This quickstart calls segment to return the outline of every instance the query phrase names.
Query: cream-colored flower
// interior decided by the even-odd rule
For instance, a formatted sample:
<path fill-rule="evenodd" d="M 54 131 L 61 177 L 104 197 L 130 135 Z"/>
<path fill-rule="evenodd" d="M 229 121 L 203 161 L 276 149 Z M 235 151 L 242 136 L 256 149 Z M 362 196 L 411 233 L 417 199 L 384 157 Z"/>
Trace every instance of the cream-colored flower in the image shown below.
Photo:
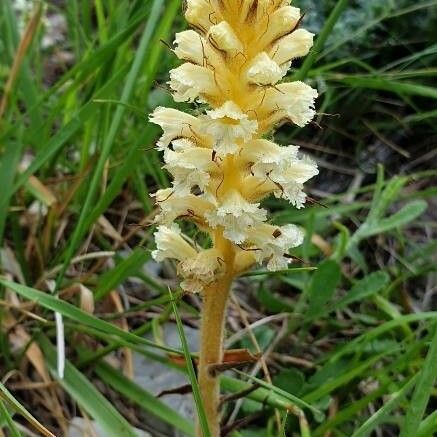
<path fill-rule="evenodd" d="M 235 34 L 231 26 L 226 21 L 222 21 L 215 25 L 211 26 L 209 30 L 208 39 L 212 42 L 213 46 L 221 50 L 228 52 L 235 53 L 242 52 L 243 46 L 241 42 Z"/>
<path fill-rule="evenodd" d="M 206 66 L 207 59 L 213 59 L 213 53 L 205 38 L 193 30 L 187 30 L 176 34 L 174 52 L 179 59 L 202 66 Z"/>
<path fill-rule="evenodd" d="M 276 123 L 284 119 L 288 119 L 298 126 L 303 127 L 315 116 L 314 102 L 318 95 L 317 91 L 304 83 L 299 81 L 279 84 L 268 90 L 264 98 L 264 103 L 263 108 L 267 113 L 272 114 L 269 119 L 269 123 Z"/>
<path fill-rule="evenodd" d="M 303 191 L 303 184 L 318 173 L 318 169 L 316 163 L 307 157 L 290 162 L 283 171 L 272 171 L 271 175 L 271 179 L 277 184 L 277 188 L 274 192 L 275 196 L 285 198 L 297 208 L 303 208 L 306 199 L 306 195 Z"/>
<path fill-rule="evenodd" d="M 311 33 L 304 29 L 298 29 L 290 34 L 285 36 L 273 45 L 270 51 L 270 55 L 274 61 L 280 64 L 284 64 L 294 59 L 307 55 L 313 43 L 314 34 Z"/>
<path fill-rule="evenodd" d="M 208 223 L 212 228 L 223 227 L 223 235 L 230 240 L 237 244 L 242 243 L 245 239 L 246 233 L 248 229 L 266 220 L 267 214 L 265 210 L 260 208 L 258 203 L 251 203 L 244 199 L 237 190 L 232 190 L 226 194 L 226 196 L 215 209 L 209 211 L 204 215 Z"/>
<path fill-rule="evenodd" d="M 247 114 L 243 113 L 239 107 L 233 101 L 227 101 L 218 109 L 207 111 L 207 115 L 203 119 L 203 132 L 213 138 L 213 147 L 219 154 L 224 155 L 235 152 L 239 149 L 239 145 L 243 142 L 250 140 L 256 131 L 258 126 L 256 120 L 250 120 Z"/>
<path fill-rule="evenodd" d="M 266 85 L 275 84 L 284 77 L 284 72 L 278 64 L 270 58 L 266 52 L 262 52 L 252 59 L 248 67 L 246 75 L 249 82 L 259 85 Z"/>
<path fill-rule="evenodd" d="M 267 172 L 271 171 L 272 168 L 271 164 L 279 165 L 283 164 L 284 150 L 285 148 L 265 139 L 257 139 L 246 143 L 242 149 L 239 156 L 241 164 L 252 174 L 254 174 L 259 177 L 264 177 Z M 296 156 L 297 154 L 297 148 L 288 150 L 296 150 Z M 266 165 L 271 165 L 267 167 Z"/>
<path fill-rule="evenodd" d="M 283 6 L 272 13 L 269 18 L 269 24 L 267 30 L 262 36 L 260 41 L 263 46 L 271 45 L 271 43 L 288 34 L 294 29 L 296 28 L 301 17 L 300 9 L 290 6 Z"/>
<path fill-rule="evenodd" d="M 213 19 L 216 23 L 221 20 L 221 16 L 217 8 L 213 8 L 212 4 L 208 1 L 202 0 L 188 0 L 186 4 L 185 18 L 193 27 L 201 33 L 206 34 L 208 30 L 213 23 Z"/>
<path fill-rule="evenodd" d="M 184 290 L 193 293 L 198 293 L 202 292 L 204 288 L 219 279 L 223 274 L 225 270 L 224 262 L 221 258 L 221 253 L 212 247 L 211 249 L 203 250 L 199 251 L 195 257 L 185 259 L 178 265 L 178 272 L 183 278 L 181 286 Z"/>
<path fill-rule="evenodd" d="M 181 261 L 195 257 L 197 252 L 182 236 L 179 226 L 175 222 L 170 226 L 160 225 L 154 235 L 157 249 L 152 252 L 152 256 L 156 261 L 160 262 L 166 259 L 173 259 Z"/>
<path fill-rule="evenodd" d="M 195 117 L 181 111 L 175 109 L 162 107 L 157 107 L 148 119 L 153 123 L 159 125 L 163 130 L 163 134 L 157 143 L 158 150 L 165 150 L 172 141 L 177 138 L 197 138 L 197 133 L 199 126 L 199 120 Z"/>
<path fill-rule="evenodd" d="M 173 97 L 176 102 L 192 102 L 196 101 L 203 102 L 210 96 L 214 95 L 218 92 L 213 73 L 211 70 L 205 67 L 189 63 L 186 63 L 170 71 L 170 78 L 169 85 L 173 92 Z"/>
<path fill-rule="evenodd" d="M 251 199 L 259 199 L 270 193 L 274 193 L 275 197 L 281 197 L 287 200 L 299 209 L 304 206 L 306 196 L 303 190 L 303 184 L 318 173 L 317 164 L 306 156 L 299 157 L 299 148 L 295 146 L 280 146 L 268 140 L 255 140 L 246 144 L 240 155 L 242 170 L 246 172 L 247 177 L 243 184 L 244 190 L 244 194 Z"/>
<path fill-rule="evenodd" d="M 158 190 L 154 195 L 161 211 L 155 218 L 155 222 L 168 224 L 181 217 L 191 219 L 201 224 L 203 223 L 205 214 L 214 208 L 214 203 L 211 202 L 206 195 L 193 195 L 195 194 L 178 195 L 173 188 L 171 188 Z"/>
<path fill-rule="evenodd" d="M 305 236 L 299 227 L 290 224 L 281 227 L 277 227 L 266 224 L 261 224 L 248 230 L 245 244 L 253 254 L 257 262 L 260 263 L 267 260 L 267 268 L 272 271 L 281 270 L 287 268 L 291 258 L 288 254 L 289 249 L 301 245 Z"/>
<path fill-rule="evenodd" d="M 175 193 L 179 196 L 189 194 L 192 188 L 197 186 L 201 191 L 205 191 L 211 178 L 211 174 L 217 171 L 217 167 L 212 160 L 212 153 L 210 149 L 195 147 L 196 146 L 180 151 L 176 151 L 166 150 L 164 157 L 166 163 L 164 167 L 171 173 L 174 179 L 173 184 Z"/>

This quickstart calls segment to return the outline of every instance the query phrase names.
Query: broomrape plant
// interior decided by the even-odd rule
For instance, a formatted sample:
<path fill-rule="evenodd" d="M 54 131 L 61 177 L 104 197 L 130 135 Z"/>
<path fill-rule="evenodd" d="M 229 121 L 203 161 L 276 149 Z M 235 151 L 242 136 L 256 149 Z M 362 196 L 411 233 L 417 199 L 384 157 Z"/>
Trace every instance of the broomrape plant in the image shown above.
<path fill-rule="evenodd" d="M 201 115 L 192 115 L 175 109 L 158 107 L 149 119 L 162 127 L 163 133 L 157 144 L 158 150 L 163 151 L 166 170 L 173 176 L 172 187 L 158 191 L 154 196 L 161 210 L 155 220 L 159 225 L 155 235 L 157 249 L 152 254 L 156 260 L 172 259 L 177 261 L 177 271 L 182 279 L 181 286 L 186 292 L 201 293 L 203 300 L 198 376 L 201 395 L 211 434 L 219 436 L 219 382 L 209 366 L 223 362 L 224 313 L 233 279 L 256 264 L 266 263 L 269 270 L 274 271 L 286 268 L 291 259 L 287 252 L 302 243 L 304 235 L 301 229 L 292 224 L 280 227 L 267 224 L 267 212 L 259 203 L 270 194 L 286 199 L 296 208 L 303 208 L 306 198 L 302 184 L 318 173 L 316 163 L 300 154 L 297 146 L 280 146 L 268 139 L 273 128 L 281 123 L 290 122 L 303 128 L 313 117 L 317 91 L 302 82 L 282 82 L 293 59 L 306 55 L 312 46 L 313 34 L 299 27 L 301 17 L 299 9 L 291 6 L 287 0 L 187 0 L 185 16 L 192 29 L 176 34 L 174 53 L 185 63 L 170 72 L 169 84 L 176 102 L 194 102 L 200 104 Z M 211 237 L 211 247 L 202 249 L 180 231 L 176 219 L 189 220 Z"/>

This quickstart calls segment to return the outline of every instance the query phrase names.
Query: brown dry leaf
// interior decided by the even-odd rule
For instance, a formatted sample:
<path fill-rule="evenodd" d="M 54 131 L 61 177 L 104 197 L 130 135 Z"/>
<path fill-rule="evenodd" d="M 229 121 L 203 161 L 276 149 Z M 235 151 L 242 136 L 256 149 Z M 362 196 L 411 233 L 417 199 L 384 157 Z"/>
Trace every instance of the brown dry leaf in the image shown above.
<path fill-rule="evenodd" d="M 313 234 L 311 238 L 311 242 L 317 247 L 319 248 L 324 255 L 328 257 L 332 255 L 333 251 L 332 246 L 324 239 L 319 235 L 317 234 Z"/>
<path fill-rule="evenodd" d="M 130 379 L 134 379 L 134 374 L 133 357 L 132 352 L 128 347 L 123 348 L 123 352 L 125 360 L 122 367 L 123 373 L 126 376 Z M 114 306 L 116 312 L 123 312 L 124 308 L 122 304 L 120 296 L 117 292 L 113 291 L 109 295 L 112 302 Z M 122 318 L 120 321 L 121 330 L 122 329 L 127 332 L 129 331 L 129 327 L 126 319 Z"/>
<path fill-rule="evenodd" d="M 50 207 L 57 203 L 57 199 L 54 193 L 36 177 L 32 175 L 27 179 L 26 185 L 30 185 L 33 190 L 37 192 L 38 198 L 40 200 L 48 207 Z"/>
<path fill-rule="evenodd" d="M 39 375 L 45 383 L 52 382 L 46 367 L 44 357 L 41 350 L 37 344 L 32 341 L 31 337 L 21 325 L 17 325 L 13 332 L 10 335 L 11 342 L 18 347 L 23 348 L 29 344 L 26 350 L 26 356 L 32 364 L 36 370 Z"/>
<path fill-rule="evenodd" d="M 117 242 L 123 242 L 123 238 L 112 225 L 106 218 L 103 214 L 98 219 L 98 223 L 101 227 L 104 234 L 108 236 Z"/>
<path fill-rule="evenodd" d="M 43 381 L 46 386 L 39 390 L 38 391 L 42 397 L 42 401 L 48 410 L 53 412 L 53 416 L 56 417 L 61 428 L 66 429 L 65 421 L 63 418 L 63 409 L 60 403 L 52 380 L 46 367 L 43 353 L 37 344 L 33 342 L 31 337 L 23 327 L 19 324 L 10 332 L 9 337 L 10 342 L 17 348 L 21 349 L 26 348 L 25 355 Z M 44 435 L 53 435 L 46 430 L 48 434 Z M 37 427 L 43 434 L 43 430 Z M 37 391 L 34 387 L 31 389 Z"/>
<path fill-rule="evenodd" d="M 17 260 L 13 251 L 5 244 L 4 248 L 0 249 L 0 259 L 3 271 L 7 272 L 11 274 L 11 279 L 15 278 L 20 284 L 25 284 L 25 280 L 20 265 Z"/>
<path fill-rule="evenodd" d="M 60 294 L 65 300 L 75 295 L 79 294 L 80 302 L 80 309 L 90 314 L 93 314 L 95 309 L 94 295 L 91 290 L 87 288 L 87 287 L 80 283 L 76 283 L 62 290 Z"/>
<path fill-rule="evenodd" d="M 80 298 L 80 307 L 83 311 L 88 313 L 90 314 L 94 313 L 95 305 L 94 299 L 94 295 L 91 290 L 90 290 L 82 284 L 78 284 L 79 288 Z"/>
<path fill-rule="evenodd" d="M 16 52 L 13 62 L 12 67 L 3 91 L 3 95 L 0 101 L 0 120 L 2 117 L 7 105 L 8 100 L 20 71 L 20 68 L 24 58 L 31 43 L 38 27 L 42 13 L 42 2 L 37 2 L 31 17 L 24 31 Z"/>

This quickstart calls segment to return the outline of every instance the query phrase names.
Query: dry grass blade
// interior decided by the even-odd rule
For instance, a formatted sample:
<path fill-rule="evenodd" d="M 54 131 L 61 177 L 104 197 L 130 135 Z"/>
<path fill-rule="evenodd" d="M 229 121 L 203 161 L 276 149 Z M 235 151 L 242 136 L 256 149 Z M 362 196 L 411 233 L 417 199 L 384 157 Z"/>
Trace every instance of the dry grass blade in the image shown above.
<path fill-rule="evenodd" d="M 35 7 L 33 14 L 26 27 L 20 42 L 6 83 L 4 88 L 4 92 L 0 102 L 0 120 L 3 116 L 7 105 L 8 100 L 19 73 L 21 65 L 38 27 L 42 13 L 42 3 L 38 1 Z"/>
<path fill-rule="evenodd" d="M 10 407 L 14 409 L 18 412 L 37 430 L 45 437 L 57 437 L 52 433 L 37 420 L 18 402 L 6 388 L 1 382 L 0 384 L 0 399 L 4 400 Z"/>

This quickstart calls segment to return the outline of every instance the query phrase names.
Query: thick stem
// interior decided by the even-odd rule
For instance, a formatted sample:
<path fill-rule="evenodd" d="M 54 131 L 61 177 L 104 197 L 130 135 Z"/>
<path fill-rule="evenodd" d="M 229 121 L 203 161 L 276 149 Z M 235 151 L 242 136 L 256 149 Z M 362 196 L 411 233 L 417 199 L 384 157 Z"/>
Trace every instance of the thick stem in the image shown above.
<path fill-rule="evenodd" d="M 199 384 L 202 400 L 206 416 L 212 437 L 220 437 L 220 425 L 219 402 L 220 395 L 219 382 L 218 378 L 211 373 L 209 367 L 212 364 L 221 363 L 223 358 L 223 348 L 224 326 L 225 315 L 232 277 L 225 277 L 204 291 L 203 296 L 203 303 L 201 323 L 200 340 L 200 352 L 198 372 Z M 204 437 L 198 424 L 197 429 L 197 437 Z"/>

